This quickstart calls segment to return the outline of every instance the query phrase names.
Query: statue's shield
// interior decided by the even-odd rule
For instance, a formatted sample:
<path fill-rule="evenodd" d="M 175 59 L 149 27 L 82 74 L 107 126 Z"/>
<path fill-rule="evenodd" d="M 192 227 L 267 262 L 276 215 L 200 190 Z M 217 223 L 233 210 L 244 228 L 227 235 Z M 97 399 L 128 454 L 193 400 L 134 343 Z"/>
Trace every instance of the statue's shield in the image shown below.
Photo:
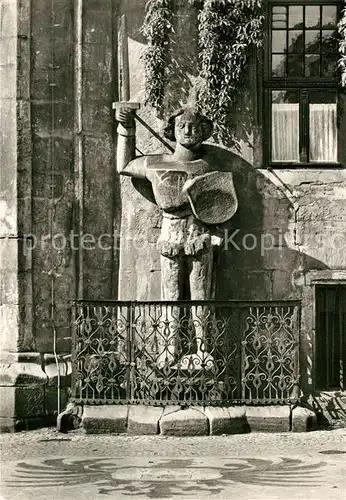
<path fill-rule="evenodd" d="M 232 218 L 238 207 L 238 203 L 233 181 L 232 173 L 228 172 L 219 172 L 215 171 L 197 177 L 188 182 L 184 189 L 187 193 L 191 206 L 193 212 L 196 218 L 207 224 L 220 224 L 225 222 Z"/>

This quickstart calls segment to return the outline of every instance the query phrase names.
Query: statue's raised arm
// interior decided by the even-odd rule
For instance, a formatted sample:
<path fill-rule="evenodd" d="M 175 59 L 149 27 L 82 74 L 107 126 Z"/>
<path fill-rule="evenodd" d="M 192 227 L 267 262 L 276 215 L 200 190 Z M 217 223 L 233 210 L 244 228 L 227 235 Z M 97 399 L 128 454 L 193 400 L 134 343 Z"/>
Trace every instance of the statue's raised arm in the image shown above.
<path fill-rule="evenodd" d="M 136 157 L 136 139 L 135 110 L 124 102 L 121 106 L 117 107 L 116 112 L 116 118 L 118 122 L 118 126 L 117 131 L 118 135 L 117 152 L 117 172 L 123 175 L 132 176 L 140 178 L 146 178 L 144 157 Z"/>

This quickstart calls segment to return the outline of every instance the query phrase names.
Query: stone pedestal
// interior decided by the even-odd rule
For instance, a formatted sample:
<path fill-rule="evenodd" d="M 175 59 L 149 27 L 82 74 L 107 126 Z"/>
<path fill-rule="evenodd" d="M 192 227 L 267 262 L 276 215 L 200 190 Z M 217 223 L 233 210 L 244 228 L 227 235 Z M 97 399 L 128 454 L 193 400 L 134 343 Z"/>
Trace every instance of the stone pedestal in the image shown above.
<path fill-rule="evenodd" d="M 34 352 L 23 352 L 17 353 L 1 352 L 0 357 L 0 432 L 13 432 L 19 430 L 34 428 L 40 426 L 53 425 L 59 408 L 65 407 L 68 401 L 69 394 L 71 367 L 70 360 L 60 356 L 56 361 L 53 355 L 44 355 Z"/>
<path fill-rule="evenodd" d="M 25 428 L 29 428 L 36 425 L 38 420 L 42 419 L 45 414 L 45 388 L 48 378 L 42 369 L 40 353 L 2 353 L 0 360 L 0 398 L 1 402 L 0 411 L 0 430 L 3 432 L 10 432 Z"/>
<path fill-rule="evenodd" d="M 180 407 L 166 407 L 160 421 L 160 429 L 162 435 L 173 436 L 192 436 L 209 435 L 209 425 L 208 418 L 204 415 L 202 407 L 191 407 L 187 409 L 180 409 Z"/>

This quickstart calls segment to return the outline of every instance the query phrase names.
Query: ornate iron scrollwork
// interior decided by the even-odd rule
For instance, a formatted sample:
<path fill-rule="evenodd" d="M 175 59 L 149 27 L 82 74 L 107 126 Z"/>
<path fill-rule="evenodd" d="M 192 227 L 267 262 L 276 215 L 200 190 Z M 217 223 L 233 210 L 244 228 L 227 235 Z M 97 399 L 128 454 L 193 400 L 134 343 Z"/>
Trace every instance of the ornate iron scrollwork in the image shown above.
<path fill-rule="evenodd" d="M 295 399 L 299 380 L 299 302 L 269 303 L 211 302 L 93 302 L 77 301 L 75 305 L 75 317 L 73 351 L 73 393 L 76 401 L 92 404 L 139 402 L 154 404 L 193 404 L 212 405 L 238 402 L 277 403 Z"/>

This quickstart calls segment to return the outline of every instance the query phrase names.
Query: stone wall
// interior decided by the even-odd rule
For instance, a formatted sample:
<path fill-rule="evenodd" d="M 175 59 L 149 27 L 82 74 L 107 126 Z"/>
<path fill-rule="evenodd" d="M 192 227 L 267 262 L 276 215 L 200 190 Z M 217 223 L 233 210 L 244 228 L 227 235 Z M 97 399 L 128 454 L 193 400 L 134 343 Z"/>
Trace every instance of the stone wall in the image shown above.
<path fill-rule="evenodd" d="M 119 225 L 120 209 L 119 182 L 114 163 L 116 141 L 112 104 L 116 97 L 116 24 L 119 5 L 112 0 L 93 1 L 89 0 L 0 0 L 1 50 L 0 72 L 1 140 L 1 242 L 1 310 L 2 368 L 4 375 L 0 381 L 2 395 L 1 424 L 10 429 L 20 421 L 41 417 L 57 410 L 57 387 L 59 370 L 61 389 L 61 406 L 65 405 L 70 379 L 71 363 L 67 360 L 71 350 L 71 301 L 77 297 L 116 298 L 118 254 L 112 230 Z M 104 232 L 107 236 L 103 250 L 94 241 Z M 83 241 L 86 251 L 81 251 L 80 238 L 90 233 Z M 31 392 L 35 401 L 30 406 L 26 402 Z"/>
<path fill-rule="evenodd" d="M 45 1 L 32 0 L 32 40 L 31 47 L 32 61 L 31 80 L 33 151 L 33 227 L 38 242 L 47 241 L 33 250 L 33 259 L 36 349 L 41 352 L 49 352 L 52 348 L 52 331 L 49 317 L 51 304 L 54 300 L 54 320 L 57 338 L 57 347 L 60 352 L 70 352 L 71 300 L 77 296 L 111 298 L 114 285 L 114 270 L 117 260 L 112 240 L 107 241 L 107 250 L 100 251 L 87 236 L 83 241 L 87 251 L 80 251 L 79 235 L 90 233 L 95 239 L 103 232 L 111 236 L 117 215 L 117 180 L 114 174 L 114 125 L 111 108 L 115 90 L 115 63 L 113 38 L 115 34 L 115 15 L 113 1 L 75 2 L 71 0 L 53 2 L 52 11 Z"/>
<path fill-rule="evenodd" d="M 131 89 L 131 100 L 144 103 L 144 67 L 139 55 L 146 44 L 140 32 L 145 13 L 145 0 L 7 0 L 0 0 L 1 50 L 0 73 L 1 139 L 1 241 L 1 335 L 4 353 L 15 353 L 14 358 L 3 357 L 5 369 L 19 359 L 18 352 L 32 354 L 21 359 L 44 368 L 33 378 L 45 387 L 38 413 L 51 413 L 55 407 L 57 369 L 53 350 L 63 357 L 71 351 L 71 300 L 75 298 L 148 300 L 160 298 L 160 264 L 155 245 L 160 230 L 161 218 L 158 208 L 136 191 L 129 179 L 119 179 L 115 166 L 116 136 L 112 102 L 117 100 L 117 25 L 120 14 L 126 13 L 128 18 Z M 302 323 L 303 364 L 310 363 L 313 334 L 313 279 L 345 279 L 346 171 L 341 169 L 280 170 L 270 171 L 263 169 L 261 144 L 259 76 L 255 64 L 251 64 L 242 110 L 236 117 L 241 148 L 237 153 L 213 143 L 215 157 L 223 169 L 233 171 L 240 209 L 227 227 L 228 245 L 219 253 L 216 277 L 216 298 L 254 300 L 302 298 L 304 303 Z M 168 87 L 164 115 L 187 101 L 196 73 L 196 19 L 190 16 L 184 1 L 176 3 L 174 55 L 178 71 Z M 137 126 L 137 149 L 145 154 L 165 151 L 164 147 L 141 125 Z M 142 106 L 139 115 L 158 132 L 162 131 L 163 120 L 148 107 Z M 80 250 L 79 236 L 91 234 L 84 241 L 84 252 Z M 274 247 L 267 251 L 260 247 L 261 237 L 265 246 L 274 241 Z M 101 249 L 95 242 L 102 235 L 106 235 Z M 311 384 L 311 375 L 306 375 L 305 386 Z M 16 376 L 4 386 L 16 385 Z M 63 373 L 69 373 L 62 357 Z M 346 132 L 345 117 L 340 125 Z M 250 130 L 250 146 L 246 136 Z M 343 165 L 346 156 L 342 150 Z"/>

